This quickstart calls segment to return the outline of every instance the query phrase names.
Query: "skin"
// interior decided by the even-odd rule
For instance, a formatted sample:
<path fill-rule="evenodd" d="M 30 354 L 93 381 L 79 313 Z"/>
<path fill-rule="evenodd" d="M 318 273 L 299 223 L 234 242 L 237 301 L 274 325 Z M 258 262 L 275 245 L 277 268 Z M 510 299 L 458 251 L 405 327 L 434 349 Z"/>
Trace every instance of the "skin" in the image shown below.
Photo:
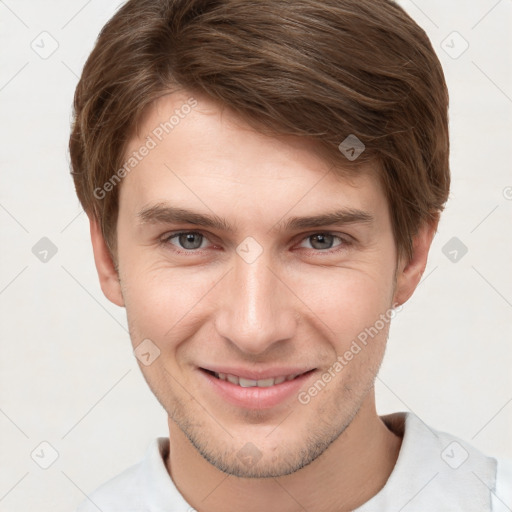
<path fill-rule="evenodd" d="M 371 164 L 364 165 L 357 176 L 331 167 L 316 153 L 316 142 L 288 136 L 265 136 L 255 131 L 232 111 L 194 93 L 198 105 L 124 178 L 120 191 L 116 267 L 104 241 L 97 221 L 90 217 L 94 255 L 102 290 L 110 301 L 126 309 L 133 348 L 149 338 L 161 352 L 150 366 L 140 364 L 144 377 L 169 416 L 170 454 L 166 461 L 169 474 L 184 497 L 197 511 L 341 511 L 354 509 L 374 496 L 384 485 L 396 462 L 402 440 L 385 427 L 375 410 L 374 382 L 385 351 L 389 323 L 306 405 L 293 396 L 273 407 L 261 409 L 232 405 L 206 385 L 201 369 L 220 364 L 251 369 L 293 367 L 315 370 L 304 379 L 300 391 L 307 391 L 349 347 L 357 336 L 397 304 L 402 304 L 413 294 L 423 272 L 436 225 L 424 224 L 414 238 L 412 259 L 401 258 L 395 245 L 387 201 Z M 140 211 L 163 203 L 223 218 L 235 227 L 234 231 L 180 222 L 142 221 Z M 126 154 L 137 149 L 156 126 L 192 96 L 184 90 L 160 98 L 147 113 Z M 277 229 L 286 219 L 320 214 L 341 209 L 361 210 L 372 220 L 286 230 Z M 236 251 L 247 237 L 252 237 L 263 252 L 249 264 Z M 187 250 L 173 234 L 180 231 L 198 233 Z M 238 455 L 247 443 L 260 458 L 250 465 Z M 324 239 L 313 236 L 327 233 Z"/>

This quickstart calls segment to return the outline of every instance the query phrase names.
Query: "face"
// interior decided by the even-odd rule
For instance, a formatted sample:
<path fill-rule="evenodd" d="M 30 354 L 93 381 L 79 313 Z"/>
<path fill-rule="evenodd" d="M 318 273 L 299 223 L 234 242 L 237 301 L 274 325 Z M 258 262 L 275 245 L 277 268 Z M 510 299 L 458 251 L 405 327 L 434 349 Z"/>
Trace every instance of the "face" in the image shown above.
<path fill-rule="evenodd" d="M 247 477 L 277 476 L 292 473 L 315 459 L 343 432 L 373 391 L 374 380 L 383 356 L 396 289 L 397 254 L 385 195 L 371 167 L 362 168 L 359 174 L 348 176 L 344 169 L 334 169 L 318 156 L 313 143 L 294 137 L 270 137 L 259 134 L 226 108 L 222 109 L 205 98 L 196 96 L 193 108 L 184 108 L 190 95 L 176 92 L 160 99 L 147 114 L 126 155 L 146 153 L 122 181 L 117 229 L 120 288 L 118 303 L 126 307 L 133 348 L 143 347 L 140 366 L 147 382 L 169 416 L 207 460 L 226 473 Z M 177 109 L 182 115 L 168 134 L 161 127 Z M 139 151 L 142 145 L 151 146 L 148 151 Z M 112 301 L 116 292 L 106 291 Z"/>

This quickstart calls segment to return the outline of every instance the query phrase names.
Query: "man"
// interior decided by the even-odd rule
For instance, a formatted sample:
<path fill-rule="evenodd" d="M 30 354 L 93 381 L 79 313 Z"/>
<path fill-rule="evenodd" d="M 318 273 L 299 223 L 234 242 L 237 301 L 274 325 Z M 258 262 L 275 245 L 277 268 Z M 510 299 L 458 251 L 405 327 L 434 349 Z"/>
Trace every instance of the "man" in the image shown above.
<path fill-rule="evenodd" d="M 145 379 L 169 417 L 169 438 L 156 439 L 143 461 L 102 486 L 85 500 L 79 511 L 317 511 L 497 511 L 510 507 L 511 463 L 486 456 L 463 441 L 429 427 L 411 412 L 378 417 L 375 405 L 374 383 L 384 352 L 391 318 L 418 285 L 449 189 L 448 95 L 441 67 L 426 35 L 394 2 L 378 0 L 277 1 L 131 0 L 105 26 L 86 64 L 75 97 L 75 120 L 69 146 L 77 194 L 89 217 L 94 255 L 102 290 L 110 301 L 126 308 L 132 344 Z"/>

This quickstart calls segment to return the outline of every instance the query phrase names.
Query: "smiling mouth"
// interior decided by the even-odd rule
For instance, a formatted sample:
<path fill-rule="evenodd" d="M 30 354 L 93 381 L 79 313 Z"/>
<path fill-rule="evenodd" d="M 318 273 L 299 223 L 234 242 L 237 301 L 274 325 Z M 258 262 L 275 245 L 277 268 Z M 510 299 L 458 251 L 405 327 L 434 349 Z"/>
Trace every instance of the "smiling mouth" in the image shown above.
<path fill-rule="evenodd" d="M 230 382 L 231 384 L 246 388 L 256 387 L 263 388 L 269 387 L 281 384 L 284 382 L 291 381 L 299 377 L 305 376 L 315 370 L 310 370 L 306 372 L 280 376 L 256 380 L 241 377 L 231 374 L 215 372 L 207 369 L 202 369 L 202 370 L 220 380 Z"/>

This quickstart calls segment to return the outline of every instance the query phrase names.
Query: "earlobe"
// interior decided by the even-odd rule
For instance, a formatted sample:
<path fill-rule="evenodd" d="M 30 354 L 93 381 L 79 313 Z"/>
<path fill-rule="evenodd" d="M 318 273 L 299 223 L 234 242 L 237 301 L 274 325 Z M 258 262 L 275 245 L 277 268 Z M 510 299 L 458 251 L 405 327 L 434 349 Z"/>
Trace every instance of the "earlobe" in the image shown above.
<path fill-rule="evenodd" d="M 426 222 L 422 225 L 413 239 L 412 257 L 408 260 L 402 259 L 399 263 L 397 270 L 395 291 L 393 301 L 393 305 L 400 305 L 406 302 L 412 295 L 419 283 L 426 266 L 429 250 L 438 225 L 438 219 L 430 222 Z"/>
<path fill-rule="evenodd" d="M 101 288 L 105 296 L 113 303 L 124 308 L 124 300 L 122 295 L 120 281 L 111 254 L 105 241 L 98 221 L 93 215 L 89 215 L 91 240 L 93 248 L 94 257 Z"/>

